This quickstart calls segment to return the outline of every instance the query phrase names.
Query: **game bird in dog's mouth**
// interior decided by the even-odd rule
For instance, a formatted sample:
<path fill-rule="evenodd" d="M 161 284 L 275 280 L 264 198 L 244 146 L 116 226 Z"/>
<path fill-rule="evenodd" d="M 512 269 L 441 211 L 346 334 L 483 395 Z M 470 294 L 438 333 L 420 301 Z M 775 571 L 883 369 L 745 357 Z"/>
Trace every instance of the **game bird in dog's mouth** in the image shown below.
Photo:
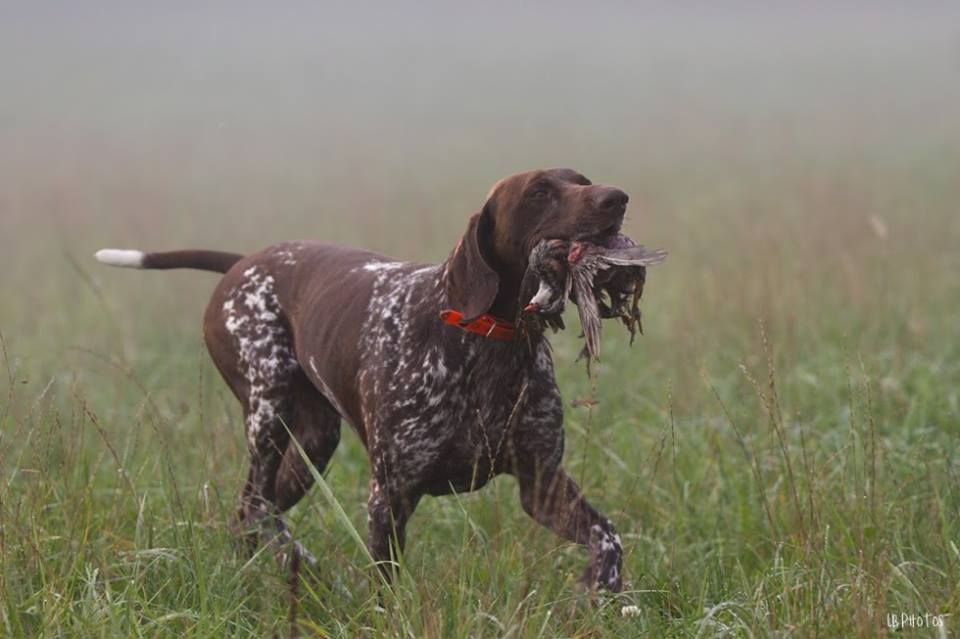
<path fill-rule="evenodd" d="M 622 243 L 620 230 L 629 196 L 618 188 L 596 184 L 572 169 L 552 169 L 520 173 L 497 182 L 446 260 L 439 264 L 408 263 L 360 249 L 307 241 L 283 242 L 249 255 L 199 250 L 148 253 L 108 248 L 96 254 L 106 264 L 144 269 L 190 268 L 223 273 L 207 307 L 202 330 L 211 358 L 242 406 L 250 464 L 234 525 L 251 546 L 268 543 L 281 561 L 300 560 L 322 566 L 293 538 L 281 516 L 311 488 L 313 476 L 290 436 L 295 438 L 315 468 L 322 473 L 339 443 L 341 420 L 349 423 L 367 449 L 371 468 L 368 503 L 369 549 L 387 579 L 392 575 L 393 555 L 403 549 L 406 525 L 421 497 L 478 489 L 500 472 L 516 476 L 522 507 L 536 521 L 588 549 L 590 559 L 581 580 L 589 589 L 621 590 L 622 546 L 613 524 L 589 503 L 563 468 L 563 408 L 543 327 L 557 324 L 567 294 L 597 317 L 620 317 L 629 325 L 638 319 L 627 303 L 642 292 L 644 257 Z M 541 318 L 541 323 L 521 321 L 525 315 Z M 539 256 L 528 273 L 532 252 Z M 516 338 L 520 319 L 524 338 Z"/>
<path fill-rule="evenodd" d="M 646 267 L 661 263 L 668 255 L 663 249 L 650 250 L 619 233 L 597 243 L 579 240 L 542 240 L 531 252 L 521 291 L 521 299 L 530 298 L 523 310 L 528 321 L 541 330 L 544 325 L 557 330 L 565 327 L 561 316 L 567 297 L 577 305 L 585 342 L 581 357 L 586 359 L 589 374 L 591 361 L 599 360 L 601 319 L 620 318 L 630 333 L 631 346 L 636 332 L 643 333 L 639 306 L 646 275 Z"/>

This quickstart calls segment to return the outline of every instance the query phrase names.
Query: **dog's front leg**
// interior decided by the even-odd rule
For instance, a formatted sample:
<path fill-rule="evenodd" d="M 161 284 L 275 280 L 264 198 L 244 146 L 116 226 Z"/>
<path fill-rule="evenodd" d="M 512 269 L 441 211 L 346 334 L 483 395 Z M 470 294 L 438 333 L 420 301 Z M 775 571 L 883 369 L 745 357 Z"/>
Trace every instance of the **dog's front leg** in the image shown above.
<path fill-rule="evenodd" d="M 576 484 L 560 466 L 547 471 L 523 473 L 518 475 L 522 505 L 525 511 L 538 522 L 565 538 L 586 546 L 590 553 L 590 562 L 581 580 L 589 589 L 604 589 L 618 593 L 622 588 L 622 548 L 620 540 L 611 522 L 597 511 L 585 500 Z"/>
<path fill-rule="evenodd" d="M 416 505 L 418 498 L 400 494 L 391 493 L 385 485 L 373 477 L 370 482 L 368 502 L 368 513 L 369 529 L 368 546 L 372 557 L 386 580 L 390 581 L 397 566 L 397 562 L 405 544 L 405 527 Z"/>

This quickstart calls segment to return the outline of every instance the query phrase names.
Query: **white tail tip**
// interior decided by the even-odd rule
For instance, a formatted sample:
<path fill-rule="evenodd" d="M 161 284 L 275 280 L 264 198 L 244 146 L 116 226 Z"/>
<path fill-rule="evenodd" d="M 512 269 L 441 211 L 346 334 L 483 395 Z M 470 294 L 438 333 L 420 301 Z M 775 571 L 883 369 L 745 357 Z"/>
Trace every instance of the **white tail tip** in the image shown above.
<path fill-rule="evenodd" d="M 112 266 L 134 268 L 142 268 L 145 255 L 142 251 L 134 250 L 110 249 L 103 249 L 96 252 L 95 257 L 99 262 Z"/>

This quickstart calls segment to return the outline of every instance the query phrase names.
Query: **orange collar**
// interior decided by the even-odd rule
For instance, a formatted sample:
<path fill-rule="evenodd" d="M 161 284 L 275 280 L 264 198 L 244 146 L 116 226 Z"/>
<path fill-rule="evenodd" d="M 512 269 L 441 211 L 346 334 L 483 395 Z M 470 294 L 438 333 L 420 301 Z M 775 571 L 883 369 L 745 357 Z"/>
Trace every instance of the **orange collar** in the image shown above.
<path fill-rule="evenodd" d="M 452 309 L 448 309 L 440 311 L 440 319 L 446 323 L 460 328 L 469 332 L 481 335 L 488 338 L 503 341 L 511 341 L 514 336 L 514 327 L 512 323 L 489 314 L 483 314 L 469 322 L 464 322 L 462 313 Z"/>

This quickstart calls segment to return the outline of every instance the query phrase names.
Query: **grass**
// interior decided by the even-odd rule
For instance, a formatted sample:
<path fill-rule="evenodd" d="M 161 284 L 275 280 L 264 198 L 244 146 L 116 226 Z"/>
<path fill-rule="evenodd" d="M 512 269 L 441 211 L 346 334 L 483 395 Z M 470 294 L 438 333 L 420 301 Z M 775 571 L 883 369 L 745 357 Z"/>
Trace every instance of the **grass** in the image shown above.
<path fill-rule="evenodd" d="M 483 125 L 543 112 L 542 87 L 513 86 L 517 102 L 502 119 L 471 105 L 467 125 L 430 116 L 428 104 L 397 105 L 418 115 L 408 131 L 386 115 L 362 111 L 348 143 L 291 107 L 267 128 L 252 109 L 246 127 L 213 132 L 161 101 L 148 100 L 157 129 L 136 129 L 136 109 L 121 96 L 101 121 L 96 101 L 55 139 L 28 117 L 0 153 L 0 251 L 6 258 L 0 281 L 0 636 L 126 637 L 305 636 L 354 637 L 872 637 L 889 633 L 889 614 L 944 614 L 945 628 L 903 629 L 903 636 L 955 635 L 960 597 L 960 513 L 958 427 L 960 408 L 960 127 L 958 102 L 945 70 L 931 62 L 929 78 L 908 71 L 931 50 L 894 51 L 857 77 L 870 105 L 840 91 L 816 93 L 821 78 L 834 88 L 848 78 L 827 63 L 795 78 L 788 101 L 760 104 L 732 94 L 686 103 L 682 81 L 662 98 L 637 87 L 604 104 L 580 104 L 590 123 L 571 115 L 494 133 Z M 412 259 L 443 259 L 494 178 L 519 168 L 567 163 L 632 193 L 628 234 L 672 253 L 666 263 L 650 270 L 643 306 L 646 332 L 630 350 L 623 330 L 607 325 L 595 381 L 574 361 L 580 346 L 574 329 L 553 338 L 558 380 L 566 402 L 566 466 L 594 503 L 614 521 L 623 537 L 628 588 L 621 595 L 584 598 L 574 586 L 587 557 L 523 515 L 513 478 L 501 477 L 479 493 L 423 500 L 411 522 L 400 576 L 382 600 L 364 548 L 367 462 L 358 438 L 347 432 L 322 482 L 287 518 L 294 533 L 320 560 L 319 574 L 300 583 L 292 625 L 289 582 L 268 553 L 242 556 L 227 529 L 245 471 L 246 455 L 238 408 L 203 351 L 198 321 L 215 279 L 207 273 L 135 273 L 97 267 L 88 256 L 105 245 L 157 248 L 200 246 L 249 251 L 291 236 L 324 238 Z M 896 58 L 896 79 L 918 91 L 891 91 L 881 65 Z M 110 62 L 98 57 L 105 86 L 112 86 Z M 821 121 L 803 119 L 816 95 Z M 719 78 L 737 77 L 718 60 Z M 638 606 L 638 616 L 621 616 L 625 605 Z"/>
<path fill-rule="evenodd" d="M 400 578 L 379 607 L 368 557 L 356 539 L 365 529 L 366 461 L 357 439 L 346 435 L 325 480 L 346 519 L 318 488 L 289 517 L 296 534 L 322 559 L 319 575 L 301 586 L 296 622 L 302 633 L 324 636 L 874 636 L 886 630 L 887 614 L 932 612 L 953 623 L 959 575 L 956 425 L 960 363 L 955 255 L 920 248 L 958 234 L 949 203 L 960 196 L 953 181 L 933 181 L 923 200 L 944 203 L 914 228 L 909 197 L 919 197 L 905 181 L 899 207 L 873 212 L 885 220 L 888 236 L 877 235 L 866 218 L 833 220 L 831 232 L 849 237 L 824 237 L 818 220 L 796 220 L 793 211 L 815 216 L 785 180 L 761 194 L 772 212 L 761 228 L 739 225 L 664 234 L 678 243 L 666 265 L 652 269 L 646 300 L 646 335 L 630 350 L 616 327 L 609 325 L 594 384 L 575 363 L 576 330 L 554 340 L 560 385 L 568 400 L 593 396 L 599 404 L 567 409 L 567 465 L 591 499 L 615 521 L 624 535 L 628 591 L 586 604 L 573 585 L 586 557 L 522 515 L 512 478 L 502 477 L 480 493 L 424 501 L 410 527 L 411 542 Z M 8 636 L 288 636 L 287 580 L 268 556 L 239 556 L 226 528 L 245 467 L 239 412 L 203 353 L 195 322 L 204 296 L 171 291 L 169 281 L 211 284 L 209 276 L 101 271 L 74 257 L 54 261 L 62 289 L 49 294 L 48 308 L 72 318 L 70 333 L 56 333 L 56 318 L 34 317 L 38 332 L 5 333 L 0 525 L 0 626 Z M 145 309 L 128 303 L 120 284 L 142 290 Z M 57 311 L 59 294 L 71 287 L 77 304 Z M 639 617 L 621 617 L 623 605 L 639 606 Z"/>

